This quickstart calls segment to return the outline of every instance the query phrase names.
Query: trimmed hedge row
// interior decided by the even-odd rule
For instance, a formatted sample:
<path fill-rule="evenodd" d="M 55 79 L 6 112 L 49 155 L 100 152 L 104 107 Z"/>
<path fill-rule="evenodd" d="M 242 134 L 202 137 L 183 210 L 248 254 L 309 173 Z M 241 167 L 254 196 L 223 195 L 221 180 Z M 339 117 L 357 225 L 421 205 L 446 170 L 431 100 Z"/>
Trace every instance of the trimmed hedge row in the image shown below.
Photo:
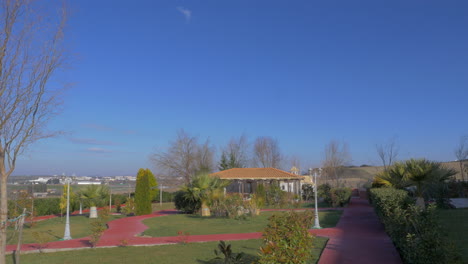
<path fill-rule="evenodd" d="M 370 199 L 376 211 L 384 225 L 387 232 L 393 241 L 405 263 L 423 264 L 442 263 L 461 263 L 461 257 L 457 252 L 454 245 L 447 238 L 437 220 L 435 213 L 436 207 L 432 205 L 424 209 L 422 209 L 414 205 L 414 201 L 409 197 L 406 191 L 389 188 L 370 189 Z"/>

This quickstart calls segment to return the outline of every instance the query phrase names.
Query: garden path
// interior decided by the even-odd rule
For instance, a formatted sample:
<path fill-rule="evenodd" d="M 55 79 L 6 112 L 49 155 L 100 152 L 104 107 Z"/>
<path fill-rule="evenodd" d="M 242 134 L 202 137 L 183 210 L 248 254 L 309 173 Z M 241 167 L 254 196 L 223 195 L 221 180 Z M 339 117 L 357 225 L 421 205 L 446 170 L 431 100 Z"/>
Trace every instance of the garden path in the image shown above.
<path fill-rule="evenodd" d="M 376 215 L 372 206 L 370 205 L 365 191 L 360 191 L 360 197 L 353 197 L 348 205 L 345 209 L 337 225 L 334 229 L 335 235 L 331 236 L 319 260 L 319 264 L 325 264 L 332 263 L 336 264 L 349 263 L 372 264 L 376 263 L 383 264 L 397 264 L 402 263 L 401 259 L 391 240 L 385 232 L 383 226 Z"/>

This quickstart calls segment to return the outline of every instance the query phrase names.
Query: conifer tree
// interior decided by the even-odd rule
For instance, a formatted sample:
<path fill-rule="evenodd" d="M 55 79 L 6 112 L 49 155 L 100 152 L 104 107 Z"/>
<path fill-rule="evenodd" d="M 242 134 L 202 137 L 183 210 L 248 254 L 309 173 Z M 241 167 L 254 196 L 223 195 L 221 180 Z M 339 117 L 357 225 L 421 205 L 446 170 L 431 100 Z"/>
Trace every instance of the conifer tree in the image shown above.
<path fill-rule="evenodd" d="M 152 211 L 151 202 L 152 198 L 151 181 L 150 176 L 155 180 L 153 175 L 149 169 L 145 169 L 141 168 L 138 172 L 135 190 L 135 215 L 141 215 L 150 214 Z"/>

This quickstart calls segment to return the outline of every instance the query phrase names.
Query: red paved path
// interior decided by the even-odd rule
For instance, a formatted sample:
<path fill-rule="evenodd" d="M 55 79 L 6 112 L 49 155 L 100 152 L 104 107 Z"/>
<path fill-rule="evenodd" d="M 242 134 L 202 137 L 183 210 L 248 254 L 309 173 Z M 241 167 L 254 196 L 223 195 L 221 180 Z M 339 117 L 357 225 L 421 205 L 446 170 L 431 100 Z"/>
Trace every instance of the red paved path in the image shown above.
<path fill-rule="evenodd" d="M 316 230 L 310 230 L 311 233 L 321 236 L 330 238 L 320 260 L 319 264 L 352 263 L 359 263 L 363 264 L 372 263 L 393 263 L 397 264 L 402 263 L 399 256 L 390 239 L 385 233 L 381 224 L 365 197 L 351 199 L 350 205 L 344 209 L 343 215 L 335 228 L 328 228 Z M 125 240 L 127 245 L 153 245 L 175 243 L 181 242 L 179 237 L 175 236 L 167 237 L 142 237 L 136 236 L 148 228 L 141 221 L 153 217 L 171 217 L 167 215 L 178 213 L 174 210 L 168 210 L 158 212 L 148 215 L 122 218 L 109 222 L 109 227 L 101 237 L 98 247 L 119 246 Z M 187 237 L 187 242 L 203 242 L 225 240 L 241 240 L 261 238 L 261 233 L 202 235 L 191 235 Z M 89 237 L 64 241 L 49 242 L 46 249 L 90 248 Z M 26 244 L 22 246 L 22 251 L 38 250 L 38 244 Z M 15 245 L 7 246 L 7 251 L 11 252 L 16 249 Z"/>
<path fill-rule="evenodd" d="M 319 264 L 326 264 L 331 263 L 336 264 L 349 263 L 372 264 L 376 263 L 381 264 L 397 264 L 402 263 L 401 259 L 391 240 L 385 232 L 383 227 L 373 209 L 363 193 L 360 197 L 353 197 L 350 203 L 343 213 L 336 227 L 336 235 L 331 236 L 320 258 Z"/>

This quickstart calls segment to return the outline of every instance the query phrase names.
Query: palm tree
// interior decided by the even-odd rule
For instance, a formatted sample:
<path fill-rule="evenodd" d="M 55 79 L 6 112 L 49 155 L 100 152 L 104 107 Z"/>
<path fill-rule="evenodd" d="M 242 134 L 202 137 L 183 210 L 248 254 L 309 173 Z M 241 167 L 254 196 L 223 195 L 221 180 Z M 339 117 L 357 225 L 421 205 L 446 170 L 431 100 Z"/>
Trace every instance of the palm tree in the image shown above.
<path fill-rule="evenodd" d="M 430 191 L 442 185 L 456 173 L 454 170 L 443 167 L 441 163 L 425 160 L 427 159 L 411 159 L 406 162 L 406 170 L 408 174 L 408 178 L 416 187 L 416 194 L 418 198 L 417 203 L 420 206 L 424 207 L 424 195 L 429 196 L 433 193 Z"/>
<path fill-rule="evenodd" d="M 82 189 L 80 193 L 80 197 L 90 209 L 90 218 L 94 218 L 98 217 L 95 215 L 96 211 L 96 206 L 97 206 L 103 203 L 109 196 L 109 190 L 107 186 L 103 185 L 88 185 L 83 189 Z"/>
<path fill-rule="evenodd" d="M 396 162 L 390 167 L 388 169 L 378 173 L 374 179 L 374 184 L 378 186 L 392 187 L 398 189 L 402 189 L 411 185 L 411 182 L 409 181 L 405 163 L 400 162 Z"/>
<path fill-rule="evenodd" d="M 209 206 L 212 201 L 214 197 L 219 197 L 225 187 L 229 185 L 229 181 L 222 180 L 217 177 L 212 177 L 205 173 L 199 175 L 193 179 L 190 185 L 185 185 L 182 189 L 185 193 L 185 199 L 193 203 L 201 203 L 202 211 L 202 216 L 210 216 Z"/>

